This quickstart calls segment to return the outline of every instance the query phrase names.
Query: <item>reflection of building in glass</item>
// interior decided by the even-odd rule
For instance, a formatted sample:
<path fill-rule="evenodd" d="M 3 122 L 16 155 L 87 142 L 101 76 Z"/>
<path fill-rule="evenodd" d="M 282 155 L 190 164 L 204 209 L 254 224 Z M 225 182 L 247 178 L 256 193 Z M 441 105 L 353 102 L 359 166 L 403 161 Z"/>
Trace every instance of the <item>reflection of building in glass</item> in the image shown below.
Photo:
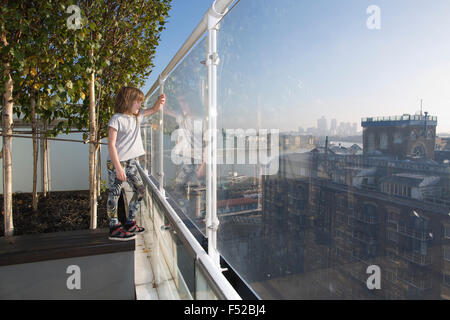
<path fill-rule="evenodd" d="M 319 138 L 312 135 L 304 135 L 296 133 L 289 133 L 291 134 L 284 133 L 280 133 L 279 139 L 280 151 L 300 151 L 306 149 L 312 149 L 319 144 Z"/>
<path fill-rule="evenodd" d="M 239 198 L 223 200 L 219 200 L 217 203 L 217 214 L 224 214 L 243 213 L 257 209 L 258 205 L 258 199 L 247 197 L 242 197 L 244 198 Z"/>
<path fill-rule="evenodd" d="M 362 121 L 364 148 L 364 153 L 374 155 L 388 155 L 400 159 L 434 159 L 434 155 L 436 132 L 437 118 L 426 115 L 407 115 L 390 117 L 370 118 L 365 118 Z"/>
<path fill-rule="evenodd" d="M 274 279 L 288 277 L 299 287 L 290 289 L 278 287 L 277 290 L 296 294 L 290 298 L 380 298 L 389 299 L 412 298 L 450 298 L 450 288 L 447 280 L 450 274 L 450 256 L 445 254 L 450 248 L 449 230 L 450 224 L 450 201 L 448 184 L 449 178 L 448 168 L 439 165 L 425 166 L 418 163 L 414 167 L 402 166 L 400 161 L 389 162 L 375 161 L 367 157 L 339 155 L 316 152 L 304 154 L 291 154 L 280 157 L 280 176 L 266 176 L 263 187 L 263 226 L 265 239 L 270 239 L 263 262 Z M 379 265 L 382 271 L 382 291 L 369 291 L 366 286 L 366 270 L 369 265 Z M 397 186 L 397 193 L 386 192 L 387 181 Z"/>
<path fill-rule="evenodd" d="M 262 220 L 254 220 L 251 233 L 247 234 L 239 228 L 245 225 L 235 220 L 221 237 L 234 243 L 234 250 L 225 241 L 222 245 L 232 261 L 237 261 L 243 269 L 245 276 L 262 298 L 297 299 L 450 299 L 450 164 L 435 162 L 429 148 L 434 144 L 435 118 L 427 118 L 426 125 L 431 134 L 424 137 L 418 128 L 425 128 L 424 118 L 419 126 L 407 119 L 404 126 L 397 127 L 391 123 L 374 125 L 374 130 L 369 124 L 365 129 L 364 150 L 367 150 L 367 134 L 374 133 L 374 150 L 379 152 L 354 153 L 331 148 L 317 147 L 308 152 L 280 155 L 278 175 L 263 176 L 262 187 Z M 369 276 L 366 272 L 369 265 L 378 265 L 381 270 L 381 290 L 368 290 L 366 282 Z M 410 153 L 416 143 L 424 143 L 424 157 L 420 158 Z M 245 247 L 247 261 L 243 261 L 238 253 Z M 397 149 L 395 141 L 401 140 L 408 147 Z M 402 130 L 415 130 L 417 134 L 414 139 Z M 237 227 L 241 235 L 234 238 L 233 233 Z"/>
<path fill-rule="evenodd" d="M 430 147 L 443 142 L 435 140 L 435 118 L 427 117 L 427 128 L 433 131 L 427 136 L 421 135 L 420 128 L 425 129 L 424 117 L 413 120 L 423 122 L 418 127 L 409 119 L 398 127 L 392 123 L 393 119 L 374 119 L 364 129 L 363 152 L 358 144 L 349 143 L 345 146 L 328 143 L 319 143 L 318 137 L 295 134 L 280 135 L 280 150 L 291 151 L 279 156 L 279 171 L 277 175 L 267 175 L 258 180 L 247 174 L 224 176 L 218 180 L 217 211 L 220 219 L 219 250 L 244 279 L 264 298 L 293 299 L 450 299 L 450 165 L 436 156 L 444 149 Z M 204 193 L 191 191 L 187 199 L 191 218 L 204 228 Z M 381 268 L 381 290 L 368 290 L 366 283 L 369 276 L 366 271 L 371 264 Z M 411 153 L 414 144 L 424 142 L 424 158 Z M 373 144 L 373 152 L 367 152 L 367 143 Z M 374 139 L 370 142 L 367 135 L 372 133 Z M 411 135 L 408 131 L 413 130 L 419 134 Z M 236 164 L 235 169 L 240 171 L 241 167 Z"/>

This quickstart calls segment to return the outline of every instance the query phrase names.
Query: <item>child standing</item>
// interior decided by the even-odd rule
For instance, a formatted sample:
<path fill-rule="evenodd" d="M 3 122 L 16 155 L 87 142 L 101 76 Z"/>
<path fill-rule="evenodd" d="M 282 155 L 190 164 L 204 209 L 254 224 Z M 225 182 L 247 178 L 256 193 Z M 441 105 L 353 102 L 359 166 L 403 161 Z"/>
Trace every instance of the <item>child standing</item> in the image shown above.
<path fill-rule="evenodd" d="M 144 117 L 154 113 L 164 106 L 165 102 L 165 94 L 159 96 L 158 100 L 152 108 L 146 109 L 141 113 L 141 106 L 145 99 L 145 97 L 141 90 L 133 87 L 123 87 L 119 91 L 116 97 L 115 106 L 115 113 L 110 120 L 108 124 L 108 144 L 109 156 L 107 161 L 108 181 L 108 186 L 109 194 L 107 204 L 107 210 L 110 226 L 109 240 L 129 240 L 135 238 L 135 234 L 143 232 L 144 229 L 136 224 L 135 216 L 144 195 L 144 186 L 137 169 L 136 164 L 137 158 L 145 154 L 141 138 L 140 125 Z M 128 182 L 132 188 L 134 193 L 129 205 L 128 215 L 126 223 L 123 227 L 118 220 L 117 209 L 118 201 L 124 180 Z"/>

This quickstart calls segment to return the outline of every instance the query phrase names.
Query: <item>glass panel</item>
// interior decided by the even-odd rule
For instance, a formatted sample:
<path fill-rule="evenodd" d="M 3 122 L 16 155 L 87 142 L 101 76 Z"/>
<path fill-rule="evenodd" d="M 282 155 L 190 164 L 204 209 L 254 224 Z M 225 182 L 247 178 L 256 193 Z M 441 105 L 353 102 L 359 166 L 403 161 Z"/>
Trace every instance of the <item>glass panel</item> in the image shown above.
<path fill-rule="evenodd" d="M 206 92 L 205 86 L 206 80 L 206 69 L 204 63 L 206 52 L 206 42 L 203 38 L 180 63 L 166 80 L 164 90 L 167 98 L 167 102 L 164 108 L 164 187 L 167 193 L 174 199 L 181 211 L 180 215 L 184 215 L 202 229 L 204 228 L 205 196 L 205 170 L 204 163 L 202 166 L 203 156 L 203 133 L 206 127 L 206 112 L 205 108 Z"/>
<path fill-rule="evenodd" d="M 195 264 L 196 270 L 195 276 L 196 286 L 195 299 L 198 300 L 218 300 L 217 296 L 215 295 L 213 291 L 208 284 L 206 277 L 204 274 L 203 269 L 198 261 L 196 261 L 196 266 Z"/>
<path fill-rule="evenodd" d="M 157 284 L 160 284 L 165 281 L 172 283 L 176 287 L 178 299 L 186 300 L 190 300 L 194 298 L 195 282 L 194 258 L 179 238 L 168 220 L 164 215 L 162 207 L 158 204 L 157 200 L 153 197 L 152 201 L 153 207 L 152 209 L 153 215 L 154 232 L 153 239 L 149 242 L 154 244 L 151 256 L 153 263 L 153 270 Z M 166 288 L 170 288 L 171 284 L 167 284 Z"/>
<path fill-rule="evenodd" d="M 450 150 L 450 90 L 449 38 L 450 34 L 450 1 L 436 0 L 431 7 L 426 0 L 377 1 L 377 7 L 370 1 L 349 1 L 248 0 L 240 2 L 224 19 L 218 34 L 219 57 L 218 127 L 228 141 L 225 145 L 231 156 L 218 168 L 217 187 L 219 226 L 219 250 L 263 299 L 438 299 L 450 296 L 442 290 L 442 275 L 448 266 L 441 242 L 450 219 Z M 257 145 L 273 146 L 270 155 L 259 151 L 256 163 L 250 159 L 251 137 L 256 131 Z M 227 134 L 228 129 L 242 129 L 240 137 L 235 138 Z M 263 156 L 271 156 L 271 165 L 265 165 Z M 270 137 L 262 129 L 275 130 Z M 433 131 L 427 140 L 427 130 Z"/>
<path fill-rule="evenodd" d="M 152 173 L 156 178 L 157 163 L 159 151 L 157 147 L 159 145 L 159 141 L 156 136 L 159 126 L 159 119 L 160 115 L 158 112 L 147 118 L 146 117 L 141 125 L 141 131 L 143 140 L 144 148 L 146 152 L 145 161 L 143 164 L 143 168 L 147 169 L 149 173 Z M 159 96 L 159 87 L 145 100 L 143 107 L 145 109 L 152 108 Z"/>
<path fill-rule="evenodd" d="M 160 149 L 159 148 L 160 143 L 159 138 L 159 131 L 160 113 L 158 112 L 151 116 L 146 118 L 145 119 L 141 126 L 141 131 L 142 131 L 144 147 L 146 152 L 146 160 L 145 167 L 153 176 L 157 178 L 160 171 L 159 160 Z M 157 88 L 152 95 L 148 97 L 144 103 L 143 108 L 147 109 L 153 107 L 159 96 L 159 88 Z"/>

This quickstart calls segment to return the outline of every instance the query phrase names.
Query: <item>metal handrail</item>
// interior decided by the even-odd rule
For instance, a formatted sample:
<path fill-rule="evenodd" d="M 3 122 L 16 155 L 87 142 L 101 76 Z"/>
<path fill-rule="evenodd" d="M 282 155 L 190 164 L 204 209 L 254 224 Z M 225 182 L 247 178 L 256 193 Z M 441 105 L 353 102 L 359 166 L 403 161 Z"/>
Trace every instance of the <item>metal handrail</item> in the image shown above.
<path fill-rule="evenodd" d="M 146 94 L 145 98 L 147 98 L 157 89 L 160 84 L 160 80 L 165 80 L 170 73 L 178 64 L 188 53 L 198 40 L 204 35 L 207 30 L 208 26 L 208 16 L 211 12 L 215 12 L 221 14 L 225 14 L 227 8 L 236 0 L 215 0 L 210 8 L 204 15 L 202 19 L 194 30 L 174 56 L 162 72 Z"/>
<path fill-rule="evenodd" d="M 166 211 L 162 213 L 168 218 L 177 234 L 185 245 L 190 253 L 196 261 L 198 261 L 202 268 L 206 273 L 208 283 L 214 292 L 220 299 L 229 300 L 242 300 L 240 296 L 217 267 L 215 265 L 211 258 L 198 242 L 169 203 L 164 195 L 159 190 L 144 171 L 140 164 L 136 165 L 145 185 L 154 193 Z"/>

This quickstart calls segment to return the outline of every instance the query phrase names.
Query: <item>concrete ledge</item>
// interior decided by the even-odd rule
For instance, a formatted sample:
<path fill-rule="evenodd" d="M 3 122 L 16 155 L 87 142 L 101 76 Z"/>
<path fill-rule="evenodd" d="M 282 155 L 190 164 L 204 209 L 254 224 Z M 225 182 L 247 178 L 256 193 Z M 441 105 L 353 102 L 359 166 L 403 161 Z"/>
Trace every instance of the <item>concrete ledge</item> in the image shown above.
<path fill-rule="evenodd" d="M 108 229 L 99 229 L 21 236 L 0 239 L 0 299 L 135 299 L 134 276 L 134 257 L 135 241 L 112 241 L 108 239 Z"/>
<path fill-rule="evenodd" d="M 41 234 L 6 237 L 0 238 L 0 266 L 15 264 L 36 262 L 41 261 L 76 257 L 111 253 L 127 251 L 134 251 L 135 247 L 135 241 L 113 241 L 108 239 L 108 229 L 98 229 L 94 230 L 82 230 Z"/>

